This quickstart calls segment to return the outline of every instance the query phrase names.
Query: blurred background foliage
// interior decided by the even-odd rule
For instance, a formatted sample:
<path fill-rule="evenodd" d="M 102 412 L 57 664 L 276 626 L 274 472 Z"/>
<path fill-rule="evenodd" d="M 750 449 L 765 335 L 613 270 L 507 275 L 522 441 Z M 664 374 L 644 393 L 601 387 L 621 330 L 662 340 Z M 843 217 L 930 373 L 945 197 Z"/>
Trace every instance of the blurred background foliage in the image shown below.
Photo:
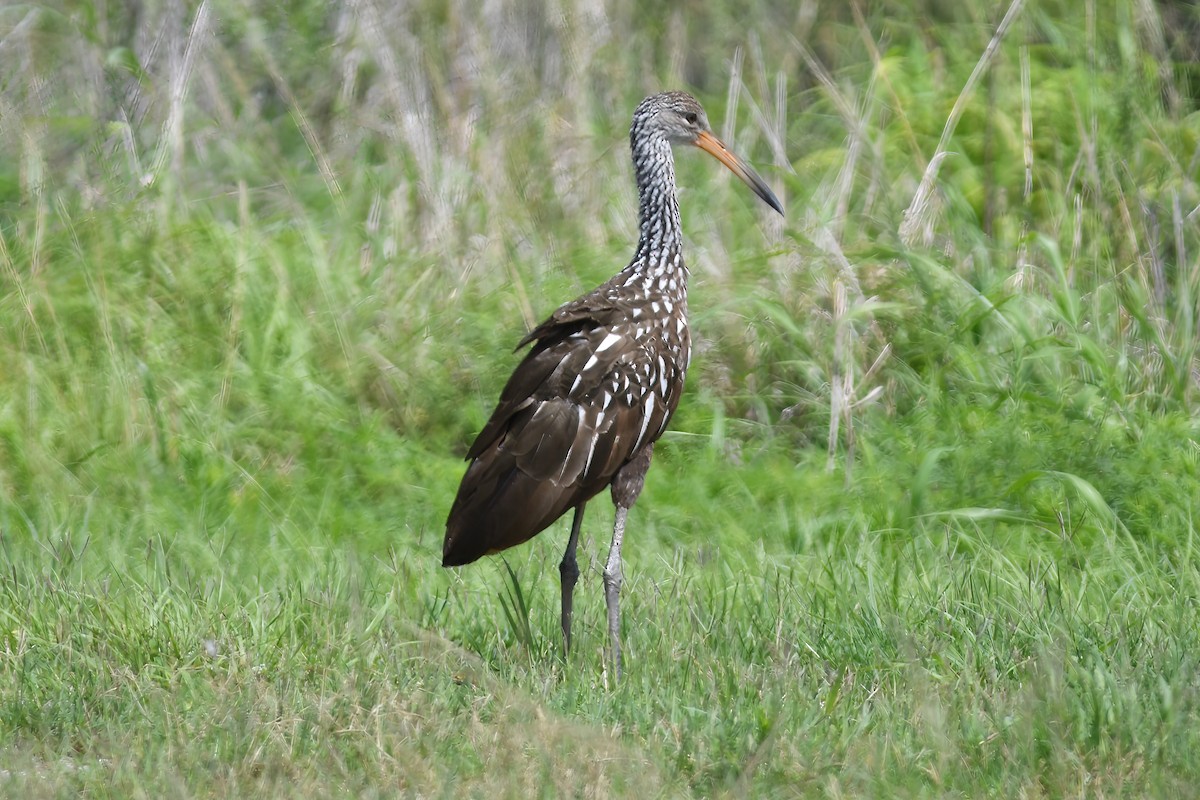
<path fill-rule="evenodd" d="M 918 460 L 943 447 L 958 455 L 929 462 L 920 496 L 940 507 L 1023 504 L 1008 491 L 1031 469 L 1059 469 L 1089 481 L 1142 532 L 1155 527 L 1153 507 L 1131 498 L 1126 463 L 1154 452 L 1182 476 L 1195 477 L 1191 419 L 1197 343 L 1200 18 L 1192 2 L 1014 3 L 1013 20 L 968 93 L 963 87 L 1006 10 L 980 3 L 615 3 L 373 2 L 261 4 L 214 2 L 9 4 L 0 14 L 5 75 L 0 84 L 0 218 L 6 269 L 4 498 L 20 506 L 45 496 L 60 464 L 91 492 L 115 462 L 186 466 L 212 447 L 284 481 L 289 468 L 344 456 L 327 441 L 331 426 L 353 437 L 363 415 L 421 449 L 462 452 L 511 364 L 503 349 L 557 304 L 623 265 L 637 232 L 625 137 L 630 110 L 645 93 L 681 85 L 701 96 L 719 133 L 761 167 L 790 209 L 783 225 L 767 218 L 700 159 L 679 159 L 693 284 L 697 361 L 676 429 L 709 436 L 732 454 L 747 446 L 826 451 L 827 467 L 846 473 L 865 455 Z M 931 162 L 934 182 L 920 209 L 912 203 Z M 1170 503 L 1191 503 L 1196 491 L 1188 481 L 1171 491 Z M 1172 455 L 1146 443 L 1179 436 Z"/>

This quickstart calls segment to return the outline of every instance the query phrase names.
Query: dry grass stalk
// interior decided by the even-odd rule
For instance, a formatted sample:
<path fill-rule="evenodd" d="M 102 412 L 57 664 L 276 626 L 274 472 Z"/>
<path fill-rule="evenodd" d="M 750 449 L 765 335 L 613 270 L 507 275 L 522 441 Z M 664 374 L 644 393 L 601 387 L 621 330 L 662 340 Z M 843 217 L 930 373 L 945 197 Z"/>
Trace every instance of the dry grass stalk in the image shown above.
<path fill-rule="evenodd" d="M 927 247 L 932 241 L 932 214 L 936 207 L 932 197 L 941 163 L 948 154 L 947 148 L 963 112 L 979 80 L 987 70 L 1007 33 L 1023 8 L 1025 0 L 1013 0 L 976 65 L 958 96 L 944 127 L 936 150 L 925 171 L 919 186 L 903 217 L 899 232 L 902 243 L 909 248 L 919 243 Z"/>

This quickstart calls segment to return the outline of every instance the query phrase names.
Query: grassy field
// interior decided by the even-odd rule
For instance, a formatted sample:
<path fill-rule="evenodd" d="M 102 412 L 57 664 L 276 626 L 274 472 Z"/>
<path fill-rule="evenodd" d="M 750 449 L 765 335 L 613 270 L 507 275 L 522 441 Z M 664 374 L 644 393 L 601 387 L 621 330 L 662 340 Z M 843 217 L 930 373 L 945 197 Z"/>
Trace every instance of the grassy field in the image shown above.
<path fill-rule="evenodd" d="M 0 797 L 1189 797 L 1200 780 L 1200 422 L 1196 418 L 1200 306 L 1200 11 L 1182 0 L 853 3 L 635 3 L 295 2 L 286 12 L 235 1 L 12 4 L 0 8 Z M 467 449 L 518 357 L 509 348 L 542 316 L 625 265 L 637 236 L 626 127 L 643 95 L 676 86 L 704 102 L 717 132 L 761 170 L 788 208 L 779 221 L 707 157 L 678 156 L 696 347 L 687 393 L 629 521 L 624 596 L 626 669 L 620 680 L 606 670 L 602 568 L 613 512 L 603 496 L 587 511 L 572 656 L 559 655 L 557 568 L 569 520 L 524 546 L 460 571 L 439 568 L 441 537 Z"/>

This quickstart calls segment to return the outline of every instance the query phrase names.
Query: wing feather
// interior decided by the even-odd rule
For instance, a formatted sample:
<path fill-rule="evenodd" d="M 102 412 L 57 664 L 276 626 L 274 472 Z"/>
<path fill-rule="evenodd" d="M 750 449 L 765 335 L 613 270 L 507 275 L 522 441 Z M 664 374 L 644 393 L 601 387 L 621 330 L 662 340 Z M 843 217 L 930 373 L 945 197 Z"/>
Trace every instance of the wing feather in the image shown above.
<path fill-rule="evenodd" d="M 468 451 L 469 465 L 448 519 L 443 561 L 446 566 L 463 564 L 530 539 L 571 508 L 585 502 L 609 485 L 621 467 L 661 434 L 678 402 L 679 385 L 665 370 L 675 368 L 637 340 L 624 313 L 594 294 L 559 309 L 524 338 L 519 346 L 534 344 L 504 387 L 495 410 Z M 664 399 L 659 387 L 665 379 L 671 389 Z"/>

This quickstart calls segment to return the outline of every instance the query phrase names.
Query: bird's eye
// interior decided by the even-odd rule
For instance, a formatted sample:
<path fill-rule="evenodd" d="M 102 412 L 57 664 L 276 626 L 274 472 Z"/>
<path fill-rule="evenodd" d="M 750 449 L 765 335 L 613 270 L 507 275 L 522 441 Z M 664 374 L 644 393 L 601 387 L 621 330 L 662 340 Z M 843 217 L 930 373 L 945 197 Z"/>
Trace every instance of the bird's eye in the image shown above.
<path fill-rule="evenodd" d="M 684 114 L 685 121 L 690 125 L 695 125 L 698 120 L 698 115 L 694 112 L 688 112 Z"/>

